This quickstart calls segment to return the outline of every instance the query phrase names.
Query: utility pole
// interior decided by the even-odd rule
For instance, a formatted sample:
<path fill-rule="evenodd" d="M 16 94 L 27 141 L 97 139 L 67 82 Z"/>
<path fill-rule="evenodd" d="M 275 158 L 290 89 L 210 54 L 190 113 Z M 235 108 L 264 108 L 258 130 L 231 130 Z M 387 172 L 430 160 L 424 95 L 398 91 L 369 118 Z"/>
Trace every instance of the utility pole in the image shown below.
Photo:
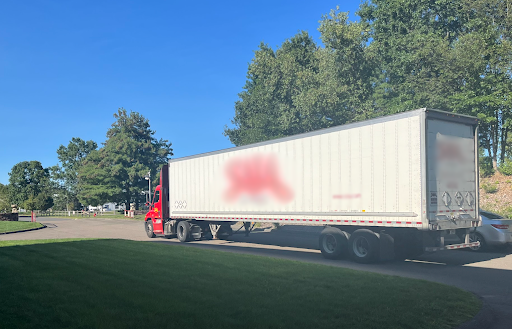
<path fill-rule="evenodd" d="M 149 183 L 149 187 L 148 194 L 149 202 L 153 201 L 151 199 L 151 171 L 149 171 L 147 175 L 145 177 L 146 181 L 147 179 Z"/>

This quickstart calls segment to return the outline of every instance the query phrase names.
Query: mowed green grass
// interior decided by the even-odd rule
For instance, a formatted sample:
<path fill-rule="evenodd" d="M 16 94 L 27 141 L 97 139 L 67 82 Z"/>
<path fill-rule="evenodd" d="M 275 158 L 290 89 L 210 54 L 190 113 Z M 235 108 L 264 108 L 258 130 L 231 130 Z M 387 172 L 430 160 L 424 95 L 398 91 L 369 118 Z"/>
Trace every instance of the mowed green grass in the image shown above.
<path fill-rule="evenodd" d="M 24 230 L 42 227 L 42 224 L 37 222 L 30 222 L 10 221 L 0 221 L 0 233 L 14 232 Z"/>
<path fill-rule="evenodd" d="M 39 244 L 56 243 L 64 242 L 81 241 L 94 240 L 98 240 L 100 239 L 92 238 L 66 238 L 62 239 L 50 239 L 28 240 L 10 240 L 0 241 L 0 247 L 16 246 L 29 245 Z"/>
<path fill-rule="evenodd" d="M 480 303 L 472 294 L 453 287 L 429 282 L 326 266 L 257 256 L 229 253 L 161 243 L 118 240 L 90 240 L 67 242 L 0 247 L 0 323 L 3 328 L 431 328 L 452 328 L 474 316 L 479 311 Z"/>

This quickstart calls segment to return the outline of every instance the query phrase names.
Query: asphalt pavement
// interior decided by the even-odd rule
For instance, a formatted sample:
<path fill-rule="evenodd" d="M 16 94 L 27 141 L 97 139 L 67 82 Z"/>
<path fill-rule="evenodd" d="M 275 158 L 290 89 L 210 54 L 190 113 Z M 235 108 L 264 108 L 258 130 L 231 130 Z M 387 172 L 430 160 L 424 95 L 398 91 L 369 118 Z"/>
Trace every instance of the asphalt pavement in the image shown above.
<path fill-rule="evenodd" d="M 360 264 L 347 260 L 327 260 L 322 257 L 318 248 L 318 233 L 320 228 L 306 230 L 292 226 L 286 226 L 276 230 L 257 229 L 247 237 L 243 233 L 234 235 L 228 240 L 206 240 L 187 243 L 189 246 L 288 259 L 374 272 L 379 273 L 426 280 L 452 285 L 472 292 L 481 297 L 490 308 L 493 318 L 492 328 L 512 328 L 512 250 L 506 250 L 478 253 L 460 250 L 443 251 L 424 255 L 407 261 L 396 261 L 373 264 Z M 12 234 L 0 235 L 0 240 L 50 239 L 57 238 L 117 238 L 171 244 L 182 244 L 176 239 L 157 238 L 153 239 L 147 238 L 142 221 L 93 218 L 78 219 L 40 218 L 37 220 L 45 224 L 47 228 L 39 230 Z"/>

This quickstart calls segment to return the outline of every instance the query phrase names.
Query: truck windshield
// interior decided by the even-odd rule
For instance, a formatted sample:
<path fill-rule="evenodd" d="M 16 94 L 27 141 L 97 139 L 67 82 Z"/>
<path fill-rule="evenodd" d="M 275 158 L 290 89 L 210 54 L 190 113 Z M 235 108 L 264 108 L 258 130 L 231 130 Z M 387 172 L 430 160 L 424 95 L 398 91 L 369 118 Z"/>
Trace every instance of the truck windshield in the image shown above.
<path fill-rule="evenodd" d="M 158 190 L 156 191 L 155 192 L 153 200 L 153 204 L 159 202 L 160 198 L 160 191 Z"/>

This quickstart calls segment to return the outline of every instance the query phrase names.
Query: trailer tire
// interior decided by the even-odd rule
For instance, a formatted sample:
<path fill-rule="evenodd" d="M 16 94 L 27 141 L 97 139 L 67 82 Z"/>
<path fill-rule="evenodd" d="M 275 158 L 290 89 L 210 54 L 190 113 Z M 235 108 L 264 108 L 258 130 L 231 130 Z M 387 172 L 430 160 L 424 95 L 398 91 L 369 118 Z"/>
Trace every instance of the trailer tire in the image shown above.
<path fill-rule="evenodd" d="M 149 238 L 154 238 L 155 236 L 153 228 L 152 219 L 150 219 L 145 221 L 145 230 Z"/>
<path fill-rule="evenodd" d="M 177 226 L 177 232 L 176 232 L 178 240 L 181 242 L 186 242 L 190 240 L 190 223 L 186 221 L 180 221 Z"/>
<path fill-rule="evenodd" d="M 346 232 L 334 227 L 326 227 L 321 233 L 319 239 L 319 248 L 323 256 L 328 259 L 338 259 L 346 256 L 348 252 L 348 242 L 350 235 Z"/>
<path fill-rule="evenodd" d="M 366 229 L 358 229 L 350 235 L 349 243 L 349 247 L 351 258 L 355 261 L 359 263 L 370 263 L 376 261 L 378 258 L 380 250 L 379 249 L 379 237 L 373 231 Z"/>

